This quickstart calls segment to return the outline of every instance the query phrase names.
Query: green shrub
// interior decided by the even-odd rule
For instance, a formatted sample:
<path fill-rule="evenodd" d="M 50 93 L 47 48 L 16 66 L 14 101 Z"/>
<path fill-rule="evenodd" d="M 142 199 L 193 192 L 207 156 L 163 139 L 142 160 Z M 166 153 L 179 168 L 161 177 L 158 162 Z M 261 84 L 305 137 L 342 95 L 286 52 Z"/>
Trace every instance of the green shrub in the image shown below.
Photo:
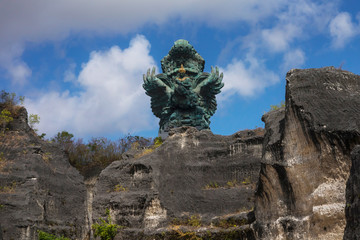
<path fill-rule="evenodd" d="M 217 182 L 213 182 L 211 181 L 210 183 L 205 186 L 205 188 L 206 190 L 211 189 L 215 189 L 220 187 L 218 183 Z"/>
<path fill-rule="evenodd" d="M 11 116 L 11 112 L 9 110 L 5 109 L 3 109 L 0 114 L 0 125 L 2 129 L 3 133 L 5 131 L 7 124 L 11 122 L 12 120 L 13 122 L 13 117 Z"/>
<path fill-rule="evenodd" d="M 31 128 L 32 129 L 36 132 L 39 130 L 35 128 L 35 124 L 39 124 L 40 122 L 40 117 L 36 114 L 30 114 L 29 117 L 29 121 L 28 119 L 29 125 Z"/>
<path fill-rule="evenodd" d="M 285 101 L 282 100 L 279 104 L 275 105 L 270 105 L 270 111 L 268 112 L 272 111 L 277 110 L 281 108 L 284 108 L 285 106 Z"/>
<path fill-rule="evenodd" d="M 235 179 L 230 181 L 229 181 L 226 183 L 227 187 L 232 188 L 236 187 L 237 185 L 237 180 Z"/>
<path fill-rule="evenodd" d="M 108 220 L 105 220 L 101 218 L 99 219 L 100 223 L 101 224 L 97 224 L 97 223 L 92 225 L 92 229 L 94 230 L 94 237 L 100 237 L 101 240 L 113 240 L 115 237 L 119 229 L 123 228 L 123 226 L 120 226 L 116 224 L 112 224 L 110 213 L 109 209 L 106 209 L 107 219 Z"/>
<path fill-rule="evenodd" d="M 163 142 L 163 139 L 160 137 L 156 137 L 154 140 L 154 147 L 156 148 L 160 146 Z"/>
<path fill-rule="evenodd" d="M 70 238 L 62 237 L 64 236 L 58 237 L 52 234 L 39 230 L 38 231 L 38 240 L 71 240 Z"/>
<path fill-rule="evenodd" d="M 188 218 L 188 225 L 194 227 L 200 227 L 201 225 L 201 221 L 200 216 L 196 215 L 192 215 L 190 218 L 189 220 Z"/>
<path fill-rule="evenodd" d="M 113 191 L 117 192 L 121 192 L 128 191 L 126 190 L 128 189 L 123 186 L 119 184 L 117 184 L 117 186 L 116 184 L 113 190 Z"/>

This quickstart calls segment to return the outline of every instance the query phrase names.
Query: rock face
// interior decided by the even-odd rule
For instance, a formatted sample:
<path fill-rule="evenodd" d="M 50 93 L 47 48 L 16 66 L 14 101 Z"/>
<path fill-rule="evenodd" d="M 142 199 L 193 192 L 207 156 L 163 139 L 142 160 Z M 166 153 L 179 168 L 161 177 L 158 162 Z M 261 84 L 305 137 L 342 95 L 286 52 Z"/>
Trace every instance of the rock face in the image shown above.
<path fill-rule="evenodd" d="M 345 223 L 345 189 L 351 166 L 350 153 L 356 144 L 360 144 L 360 77 L 349 72 L 338 70 L 330 67 L 320 69 L 292 70 L 287 74 L 286 101 L 286 107 L 282 110 L 271 112 L 263 116 L 266 130 L 263 152 L 263 156 L 259 180 L 256 196 L 256 222 L 255 227 L 259 239 L 341 239 L 344 233 Z"/>
<path fill-rule="evenodd" d="M 27 123 L 27 113 L 25 108 L 21 108 L 15 118 L 9 125 L 9 130 L 5 131 L 0 137 L 0 239 L 9 240 L 33 240 L 37 239 L 37 230 L 42 230 L 51 233 L 68 236 L 74 239 L 81 239 L 88 232 L 88 228 L 86 224 L 85 211 L 86 191 L 80 174 L 70 165 L 66 156 L 58 147 L 39 139 L 36 135 L 29 127 Z"/>
<path fill-rule="evenodd" d="M 172 132 L 166 141 L 152 153 L 139 158 L 128 158 L 127 160 L 114 162 L 102 172 L 95 186 L 93 209 L 93 221 L 97 220 L 99 216 L 104 216 L 105 209 L 109 208 L 113 220 L 118 224 L 129 228 L 122 234 L 131 234 L 123 239 L 137 239 L 134 234 L 156 235 L 156 232 L 171 232 L 171 227 L 179 222 L 187 222 L 192 219 L 199 220 L 204 227 L 231 216 L 242 221 L 242 226 L 254 221 L 252 213 L 254 205 L 254 192 L 260 166 L 263 137 L 262 130 L 248 131 L 239 132 L 231 136 L 221 136 L 212 134 L 209 130 L 199 131 L 192 127 L 184 127 Z M 241 231 L 246 232 L 242 239 L 253 239 L 254 235 L 249 227 Z"/>
<path fill-rule="evenodd" d="M 213 135 L 209 130 L 199 131 L 191 126 L 173 129 L 164 143 L 154 150 L 144 149 L 132 150 L 123 155 L 123 160 L 114 162 L 101 172 L 98 178 L 87 179 L 86 190 L 82 176 L 68 163 L 66 155 L 55 145 L 39 139 L 27 124 L 27 111 L 23 108 L 19 109 L 15 118 L 8 126 L 9 130 L 0 135 L 0 240 L 37 240 L 36 229 L 59 235 L 64 235 L 74 239 L 94 239 L 89 226 L 105 216 L 106 209 L 110 210 L 112 222 L 126 227 L 114 239 L 137 239 L 209 239 L 213 240 L 234 239 L 360 239 L 360 145 L 360 104 L 360 76 L 331 68 L 292 70 L 287 74 L 286 107 L 263 115 L 265 126 L 265 136 L 263 129 L 245 130 L 230 136 Z"/>
<path fill-rule="evenodd" d="M 346 211 L 345 211 L 347 223 L 344 236 L 344 240 L 360 239 L 360 146 L 357 146 L 352 152 L 352 164 L 349 178 L 347 182 L 346 189 Z"/>

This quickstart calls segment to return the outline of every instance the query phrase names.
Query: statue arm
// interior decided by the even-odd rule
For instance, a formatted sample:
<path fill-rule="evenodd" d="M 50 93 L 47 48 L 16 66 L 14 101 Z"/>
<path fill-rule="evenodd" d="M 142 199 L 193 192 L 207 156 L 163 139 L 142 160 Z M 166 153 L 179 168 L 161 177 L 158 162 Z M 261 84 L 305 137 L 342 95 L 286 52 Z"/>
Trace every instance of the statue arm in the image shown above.
<path fill-rule="evenodd" d="M 205 108 L 207 112 L 210 116 L 214 114 L 216 110 L 217 107 L 215 95 L 221 92 L 221 88 L 225 85 L 222 81 L 223 77 L 223 73 L 220 74 L 219 71 L 218 67 L 215 68 L 211 67 L 211 73 L 209 74 L 203 74 L 198 77 L 197 81 L 197 85 L 194 90 L 196 92 L 201 96 L 202 102 L 203 107 Z"/>
<path fill-rule="evenodd" d="M 150 68 L 144 76 L 143 74 L 143 81 L 144 79 L 143 87 L 146 91 L 146 94 L 151 97 L 151 107 L 153 112 L 155 116 L 161 118 L 165 108 L 168 106 L 171 95 L 173 90 L 171 88 L 171 81 L 167 79 L 166 75 L 162 74 L 155 75 L 155 66 L 150 72 Z"/>

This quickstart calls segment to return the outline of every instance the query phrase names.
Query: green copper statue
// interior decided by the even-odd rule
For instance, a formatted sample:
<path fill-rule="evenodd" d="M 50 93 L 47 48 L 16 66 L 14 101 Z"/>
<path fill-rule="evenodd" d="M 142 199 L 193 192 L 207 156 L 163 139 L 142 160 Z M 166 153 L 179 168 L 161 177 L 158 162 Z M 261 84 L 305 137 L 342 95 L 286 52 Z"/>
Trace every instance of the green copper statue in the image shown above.
<path fill-rule="evenodd" d="M 180 39 L 176 41 L 168 54 L 161 61 L 161 65 L 163 73 L 155 75 L 155 67 L 150 71 L 150 68 L 144 76 L 144 82 L 143 87 L 146 91 L 146 94 L 151 97 L 151 107 L 154 115 L 160 118 L 160 123 L 159 136 L 167 135 L 169 129 L 184 126 L 193 126 L 200 130 L 205 129 L 209 129 L 210 122 L 210 118 L 215 112 L 217 107 L 215 95 L 220 93 L 220 89 L 225 85 L 222 83 L 223 73 L 219 74 L 219 69 L 216 67 L 215 69 L 211 68 L 211 73 L 203 72 L 205 63 L 204 59 L 198 54 L 194 48 L 188 41 Z"/>

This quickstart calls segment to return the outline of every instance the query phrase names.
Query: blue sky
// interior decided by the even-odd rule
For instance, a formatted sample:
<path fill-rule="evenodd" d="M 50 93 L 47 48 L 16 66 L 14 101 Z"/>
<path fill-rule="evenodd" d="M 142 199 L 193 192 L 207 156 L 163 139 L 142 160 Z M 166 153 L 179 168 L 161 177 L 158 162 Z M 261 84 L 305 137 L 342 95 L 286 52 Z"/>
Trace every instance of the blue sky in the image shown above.
<path fill-rule="evenodd" d="M 69 131 L 79 138 L 104 137 L 115 139 L 128 133 L 148 137 L 157 137 L 158 120 L 151 112 L 149 99 L 142 88 L 142 74 L 154 65 L 160 71 L 160 61 L 168 52 L 176 39 L 187 39 L 205 60 L 205 71 L 209 72 L 211 66 L 218 66 L 224 74 L 225 87 L 218 96 L 218 110 L 212 118 L 211 129 L 216 134 L 229 135 L 240 130 L 262 127 L 261 117 L 269 108 L 285 99 L 285 76 L 287 71 L 293 68 L 315 68 L 333 65 L 360 75 L 360 2 L 356 0 L 341 1 L 337 0 L 226 0 L 222 1 L 208 0 L 177 1 L 161 0 L 135 0 L 131 1 L 107 0 L 100 1 L 78 0 L 0 0 L 0 88 L 26 97 L 25 105 L 30 113 L 40 115 L 39 133 L 46 133 L 49 138 L 63 130 Z"/>

